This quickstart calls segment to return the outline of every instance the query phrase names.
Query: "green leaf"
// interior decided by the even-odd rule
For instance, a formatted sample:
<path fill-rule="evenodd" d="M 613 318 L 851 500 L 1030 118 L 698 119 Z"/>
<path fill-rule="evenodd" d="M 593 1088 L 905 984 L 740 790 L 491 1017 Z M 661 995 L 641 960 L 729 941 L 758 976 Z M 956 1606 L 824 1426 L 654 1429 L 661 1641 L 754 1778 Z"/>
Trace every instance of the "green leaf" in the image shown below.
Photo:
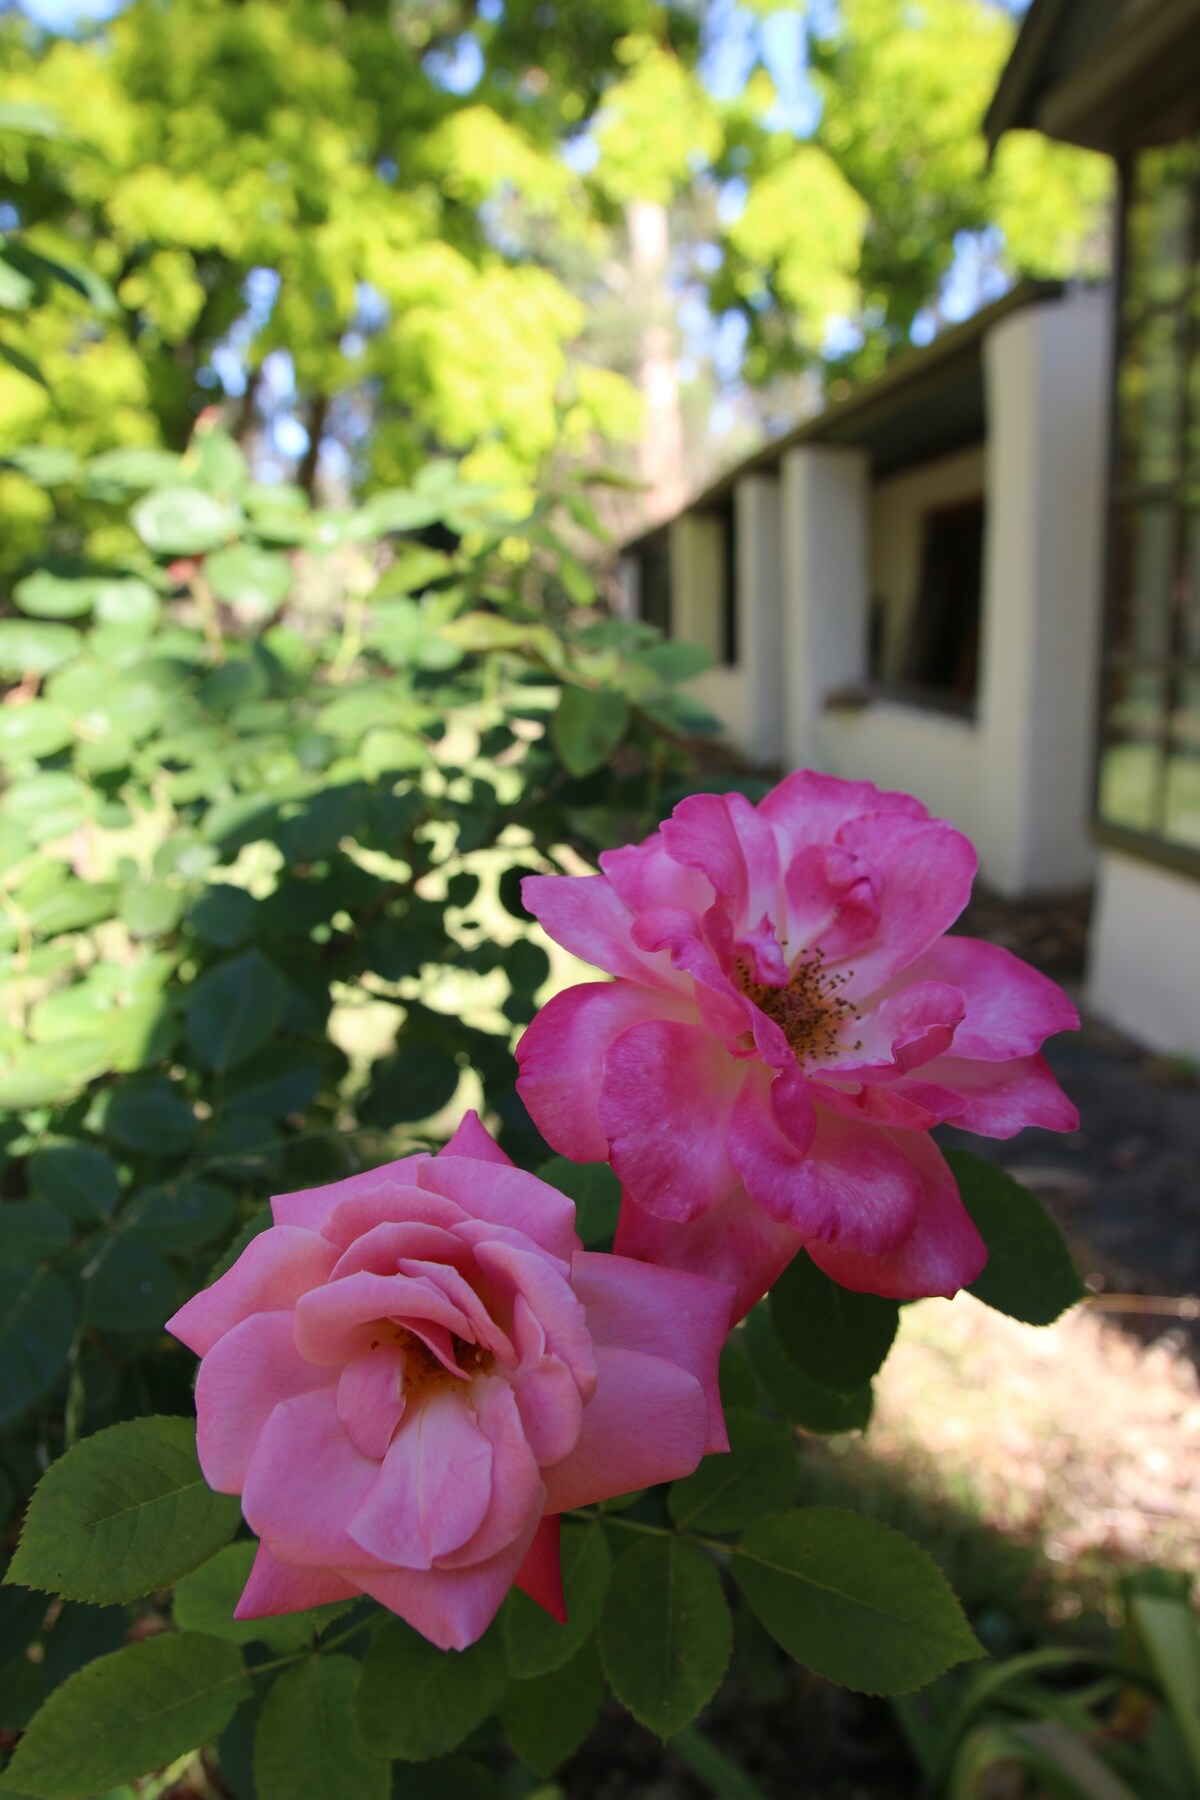
<path fill-rule="evenodd" d="M 123 1227 L 129 1235 L 156 1250 L 168 1253 L 180 1253 L 211 1243 L 226 1231 L 234 1219 L 237 1204 L 234 1194 L 228 1188 L 200 1180 L 185 1179 L 143 1189 L 133 1195 L 122 1217 Z"/>
<path fill-rule="evenodd" d="M 247 891 L 230 883 L 220 882 L 210 886 L 188 911 L 188 923 L 201 939 L 223 948 L 233 948 L 254 936 L 259 905 Z"/>
<path fill-rule="evenodd" d="M 309 1045 L 277 1044 L 264 1049 L 242 1063 L 226 1082 L 224 1094 L 226 1112 L 250 1112 L 263 1117 L 275 1119 L 303 1111 L 316 1097 L 322 1082 L 322 1065 L 317 1053 Z"/>
<path fill-rule="evenodd" d="M 395 1052 L 373 1064 L 368 1087 L 360 1105 L 360 1116 L 365 1122 L 387 1129 L 396 1124 L 423 1120 L 438 1112 L 452 1100 L 458 1087 L 460 1071 L 452 1056 L 419 1034 L 403 1032 Z"/>
<path fill-rule="evenodd" d="M 172 1157 L 185 1153 L 194 1142 L 199 1130 L 199 1122 L 178 1089 L 163 1076 L 126 1081 L 115 1090 L 104 1119 L 104 1133 L 128 1148 L 159 1157 Z"/>
<path fill-rule="evenodd" d="M 219 548 L 237 529 L 238 515 L 234 509 L 196 487 L 159 488 L 148 494 L 133 507 L 129 520 L 147 548 L 157 554 L 175 557 L 194 557 Z"/>
<path fill-rule="evenodd" d="M 129 883 L 121 890 L 118 900 L 118 915 L 133 937 L 156 937 L 171 931 L 178 922 L 185 904 L 185 896 L 180 890 L 163 885 L 138 881 Z"/>
<path fill-rule="evenodd" d="M 514 1753 L 539 1775 L 548 1778 L 584 1742 L 596 1719 L 607 1691 L 596 1639 L 590 1637 L 563 1667 L 533 1680 L 513 1682 L 497 1711 Z"/>
<path fill-rule="evenodd" d="M 273 1686 L 262 1708 L 255 1736 L 253 1770 L 259 1800 L 329 1800 L 336 1795 L 353 1796 L 353 1800 L 390 1800 L 392 1770 L 388 1759 L 372 1754 L 361 1742 L 354 1714 L 361 1665 L 347 1655 L 330 1655 L 310 1658 L 282 1674 Z"/>
<path fill-rule="evenodd" d="M 202 1632 L 234 1643 L 263 1642 L 279 1655 L 300 1648 L 313 1638 L 320 1622 L 320 1614 L 312 1610 L 261 1619 L 236 1620 L 232 1615 L 248 1580 L 258 1547 L 254 1542 L 242 1541 L 228 1544 L 176 1584 L 172 1609 L 175 1623 L 181 1630 Z"/>
<path fill-rule="evenodd" d="M 703 673 L 712 666 L 712 654 L 702 645 L 682 640 L 671 640 L 648 646 L 637 652 L 634 660 L 652 670 L 662 681 L 671 684 L 687 681 Z"/>
<path fill-rule="evenodd" d="M 277 968 L 256 948 L 214 966 L 199 979 L 189 995 L 185 1011 L 187 1034 L 193 1051 L 205 1066 L 220 1072 L 236 1067 L 266 1043 L 281 1026 L 287 1006 L 288 988 Z"/>
<path fill-rule="evenodd" d="M 732 1624 L 717 1570 L 707 1555 L 696 1546 L 669 1535 L 640 1542 L 618 1560 L 601 1612 L 599 1638 L 604 1667 L 614 1694 L 640 1722 L 664 1740 L 690 1722 L 716 1692 L 727 1666 L 732 1645 Z"/>
<path fill-rule="evenodd" d="M 61 1208 L 81 1224 L 93 1224 L 108 1218 L 116 1208 L 119 1192 L 119 1178 L 116 1166 L 110 1157 L 99 1149 L 83 1144 L 64 1143 L 44 1145 L 30 1158 L 29 1173 L 32 1187 L 39 1196 Z"/>
<path fill-rule="evenodd" d="M 607 1164 L 577 1164 L 557 1155 L 543 1163 L 536 1171 L 536 1175 L 572 1199 L 576 1206 L 576 1231 L 585 1247 L 601 1244 L 610 1244 L 615 1233 L 621 1198 L 620 1182 Z"/>
<path fill-rule="evenodd" d="M 33 700 L 20 705 L 0 709 L 0 761 L 35 760 L 55 754 L 71 743 L 73 732 L 73 717 L 65 708 L 44 700 Z"/>
<path fill-rule="evenodd" d="M 103 1242 L 84 1271 L 83 1314 L 88 1322 L 110 1333 L 157 1331 L 176 1308 L 179 1298 L 175 1275 L 154 1249 L 131 1238 L 112 1234 Z"/>
<path fill-rule="evenodd" d="M 160 619 L 162 608 L 160 600 L 152 587 L 140 578 L 130 577 L 97 580 L 93 585 L 95 615 L 102 624 L 136 629 L 141 633 L 148 633 Z"/>
<path fill-rule="evenodd" d="M 6 1580 L 96 1604 L 123 1602 L 166 1586 L 205 1562 L 236 1530 L 240 1516 L 237 1498 L 212 1492 L 205 1483 L 195 1454 L 195 1424 L 189 1419 L 154 1416 L 119 1423 L 77 1443 L 49 1468 L 36 1488 Z"/>
<path fill-rule="evenodd" d="M 838 1508 L 810 1507 L 759 1522 L 750 1528 L 734 1554 L 733 1574 L 759 1620 L 791 1656 L 830 1681 L 866 1692 L 895 1695 L 920 1687 L 956 1663 L 984 1655 L 949 1584 L 928 1554 L 889 1526 Z"/>
<path fill-rule="evenodd" d="M 218 598 L 255 618 L 263 618 L 276 610 L 289 595 L 292 577 L 291 566 L 287 558 L 280 553 L 245 544 L 238 544 L 215 552 L 205 563 L 205 575 Z"/>
<path fill-rule="evenodd" d="M 358 1720 L 364 1742 L 375 1754 L 419 1762 L 452 1751 L 492 1712 L 508 1682 L 498 1634 L 492 1630 L 462 1652 L 442 1652 L 398 1620 L 385 1625 L 367 1651 L 358 1697 Z"/>
<path fill-rule="evenodd" d="M 0 1426 L 10 1422 L 48 1390 L 65 1366 L 74 1338 L 77 1316 L 76 1302 L 69 1286 L 59 1277 L 26 1262 L 0 1265 Z"/>
<path fill-rule="evenodd" d="M 4 361 L 20 373 L 40 386 L 49 393 L 49 385 L 36 364 L 21 351 L 11 344 L 0 338 L 0 361 Z"/>
<path fill-rule="evenodd" d="M 92 459 L 88 467 L 90 482 L 136 490 L 156 487 L 178 481 L 180 458 L 177 453 L 153 447 L 127 446 L 107 451 Z"/>
<path fill-rule="evenodd" d="M 16 584 L 13 590 L 13 600 L 21 612 L 38 618 L 59 619 L 81 616 L 91 610 L 93 598 L 93 583 L 86 579 L 62 577 L 47 569 L 41 569 Z"/>
<path fill-rule="evenodd" d="M 89 1663 L 57 1689 L 33 1719 L 4 1775 L 9 1790 L 41 1800 L 84 1800 L 164 1766 L 219 1733 L 250 1690 L 239 1652 L 234 1646 L 202 1635 L 164 1633 L 141 1641 Z"/>
<path fill-rule="evenodd" d="M 551 725 L 552 740 L 568 772 L 575 777 L 585 776 L 605 765 L 623 738 L 629 722 L 629 704 L 623 696 L 610 690 L 596 690 L 565 686 Z"/>
<path fill-rule="evenodd" d="M 699 1533 L 735 1531 L 792 1504 L 799 1478 L 796 1447 L 789 1428 L 749 1412 L 727 1410 L 725 1417 L 730 1441 L 729 1454 L 707 1456 L 693 1475 L 672 1484 L 667 1505 L 675 1525 Z"/>
<path fill-rule="evenodd" d="M 897 1302 L 845 1289 L 819 1269 L 804 1251 L 800 1251 L 776 1283 L 770 1294 L 770 1317 L 781 1346 L 798 1368 L 818 1385 L 848 1395 L 861 1388 L 881 1367 L 892 1345 L 900 1318 Z"/>
<path fill-rule="evenodd" d="M 561 1527 L 560 1558 L 568 1618 L 565 1625 L 557 1622 L 521 1590 L 512 1590 L 500 1610 L 499 1621 L 506 1661 L 511 1675 L 524 1680 L 547 1674 L 565 1664 L 593 1632 L 612 1572 L 612 1559 L 603 1529 L 598 1523 L 583 1524 L 567 1522 Z"/>
<path fill-rule="evenodd" d="M 780 1345 L 768 1306 L 759 1305 L 748 1315 L 743 1333 L 751 1364 L 768 1399 L 784 1416 L 810 1433 L 833 1434 L 867 1429 L 873 1406 L 873 1392 L 870 1382 L 845 1395 L 812 1380 L 793 1363 Z"/>
<path fill-rule="evenodd" d="M 1061 1232 L 1036 1196 L 1000 1167 L 968 1152 L 950 1151 L 945 1153 L 964 1203 L 989 1250 L 988 1263 L 968 1291 L 989 1306 L 1026 1324 L 1046 1326 L 1087 1295 Z"/>
<path fill-rule="evenodd" d="M 108 1047 L 103 1037 L 90 1036 L 64 1037 L 22 1048 L 18 1062 L 0 1071 L 0 1111 L 18 1111 L 71 1099 L 80 1088 L 111 1065 Z"/>
<path fill-rule="evenodd" d="M 0 1203 L 0 1263 L 24 1262 L 31 1263 L 61 1251 L 69 1244 L 71 1235 L 69 1220 L 54 1206 L 39 1200 Z"/>
<path fill-rule="evenodd" d="M 73 627 L 55 623 L 32 623 L 26 620 L 8 619 L 0 622 L 0 674 L 17 680 L 25 676 L 45 676 L 81 653 L 83 641 L 80 632 Z M 14 712 L 28 711 L 27 707 L 17 707 Z"/>

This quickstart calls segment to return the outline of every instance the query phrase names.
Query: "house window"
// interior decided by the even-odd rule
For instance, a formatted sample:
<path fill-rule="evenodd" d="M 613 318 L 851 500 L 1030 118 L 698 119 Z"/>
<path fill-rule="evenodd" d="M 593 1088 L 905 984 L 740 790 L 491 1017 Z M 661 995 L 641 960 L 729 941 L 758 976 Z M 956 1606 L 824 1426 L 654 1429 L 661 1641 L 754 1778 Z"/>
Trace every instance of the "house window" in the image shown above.
<path fill-rule="evenodd" d="M 642 620 L 657 627 L 666 636 L 670 636 L 672 623 L 670 546 L 668 530 L 663 529 L 647 537 L 639 549 L 639 570 L 638 613 Z"/>
<path fill-rule="evenodd" d="M 1118 354 L 1116 433 L 1097 812 L 1103 835 L 1200 867 L 1200 140 L 1192 139 L 1138 153 L 1124 181 L 1123 268 Z"/>
<path fill-rule="evenodd" d="M 920 696 L 969 709 L 975 701 L 977 684 L 985 517 L 984 501 L 980 496 L 928 511 L 924 516 L 919 580 L 902 677 L 904 685 Z"/>
<path fill-rule="evenodd" d="M 720 510 L 722 538 L 722 571 L 721 608 L 719 639 L 719 662 L 726 667 L 736 666 L 739 652 L 738 633 L 736 512 L 732 497 Z"/>

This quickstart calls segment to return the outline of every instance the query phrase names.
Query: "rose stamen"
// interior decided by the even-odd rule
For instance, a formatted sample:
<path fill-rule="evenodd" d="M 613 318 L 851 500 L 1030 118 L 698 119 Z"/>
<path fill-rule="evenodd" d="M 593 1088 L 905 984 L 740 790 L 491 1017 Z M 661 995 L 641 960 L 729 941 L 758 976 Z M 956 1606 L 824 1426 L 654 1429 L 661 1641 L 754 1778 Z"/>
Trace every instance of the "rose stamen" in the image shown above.
<path fill-rule="evenodd" d="M 851 982 L 854 971 L 834 972 L 824 967 L 824 954 L 819 947 L 792 965 L 786 985 L 758 982 L 746 958 L 737 958 L 736 970 L 742 993 L 781 1028 L 799 1063 L 828 1061 L 843 1053 L 842 1031 L 848 1019 L 858 1022 L 861 1016 L 842 991 Z M 862 1048 L 860 1039 L 852 1048 Z"/>

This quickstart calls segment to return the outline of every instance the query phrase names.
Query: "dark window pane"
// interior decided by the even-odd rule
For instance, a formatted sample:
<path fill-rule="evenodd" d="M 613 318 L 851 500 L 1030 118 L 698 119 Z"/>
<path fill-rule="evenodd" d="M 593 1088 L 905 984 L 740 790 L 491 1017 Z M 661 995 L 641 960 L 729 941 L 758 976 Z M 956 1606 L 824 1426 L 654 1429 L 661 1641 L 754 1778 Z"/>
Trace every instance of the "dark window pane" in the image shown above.
<path fill-rule="evenodd" d="M 1146 660 L 1167 657 L 1170 649 L 1170 611 L 1177 532 L 1175 510 L 1167 505 L 1124 510 L 1117 517 L 1114 550 L 1114 607 L 1112 649 L 1120 657 Z"/>
<path fill-rule="evenodd" d="M 1100 756 L 1099 809 L 1103 820 L 1137 831 L 1156 831 L 1158 827 L 1158 803 L 1165 725 L 1165 677 L 1160 671 L 1124 669 L 1109 673 L 1104 719 L 1104 745 Z"/>
<path fill-rule="evenodd" d="M 985 515 L 982 497 L 926 513 L 924 521 L 920 581 L 903 675 L 906 683 L 969 704 L 975 699 L 977 682 Z"/>
<path fill-rule="evenodd" d="M 639 549 L 639 573 L 638 610 L 640 618 L 647 623 L 657 626 L 665 635 L 670 636 L 672 621 L 670 549 L 668 532 L 661 531 L 646 539 Z"/>
<path fill-rule="evenodd" d="M 1171 841 L 1200 849 L 1200 674 L 1187 674 L 1179 678 L 1177 701 L 1171 720 L 1171 749 L 1166 768 L 1164 834 Z"/>
<path fill-rule="evenodd" d="M 1200 512 L 1192 512 L 1186 519 L 1187 551 L 1183 578 L 1180 584 L 1180 649 L 1185 659 L 1200 659 Z"/>

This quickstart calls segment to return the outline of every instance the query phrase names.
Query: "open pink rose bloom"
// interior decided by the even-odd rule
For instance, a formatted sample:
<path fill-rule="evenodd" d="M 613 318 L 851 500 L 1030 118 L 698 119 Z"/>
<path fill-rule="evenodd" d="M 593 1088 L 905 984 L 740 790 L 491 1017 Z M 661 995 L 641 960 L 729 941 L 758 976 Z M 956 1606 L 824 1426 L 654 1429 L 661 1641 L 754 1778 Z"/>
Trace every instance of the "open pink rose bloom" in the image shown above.
<path fill-rule="evenodd" d="M 526 877 L 523 898 L 553 939 L 616 979 L 566 989 L 541 1010 L 518 1045 L 521 1098 L 549 1144 L 574 1161 L 610 1161 L 624 1188 L 616 1249 L 631 1256 L 729 1279 L 738 1289 L 737 1317 L 754 1304 L 800 1248 L 843 1286 L 896 1298 L 952 1294 L 979 1275 L 987 1254 L 929 1129 L 940 1122 L 1003 1139 L 1030 1125 L 1070 1131 L 1078 1119 L 1038 1051 L 1047 1035 L 1079 1025 L 1075 1009 L 1057 986 L 1000 947 L 946 932 L 967 904 L 977 860 L 969 841 L 910 797 L 803 771 L 785 778 L 756 808 L 739 794 L 688 797 L 645 843 L 602 854 L 596 877 Z"/>
<path fill-rule="evenodd" d="M 556 1617 L 563 1617 L 557 1514 L 691 1472 L 707 1451 L 727 1448 L 716 1377 L 733 1293 L 718 1281 L 580 1249 L 571 1200 L 512 1165 L 470 1113 L 444 1153 L 416 1155 L 334 1184 L 273 1199 L 273 1226 L 252 1240 L 233 1267 L 176 1313 L 168 1328 L 202 1358 L 196 1392 L 199 1462 L 212 1488 L 241 1495 L 244 1516 L 262 1541 L 235 1616 L 249 1619 L 369 1594 L 442 1648 L 463 1648 L 482 1634 L 514 1582 Z"/>

